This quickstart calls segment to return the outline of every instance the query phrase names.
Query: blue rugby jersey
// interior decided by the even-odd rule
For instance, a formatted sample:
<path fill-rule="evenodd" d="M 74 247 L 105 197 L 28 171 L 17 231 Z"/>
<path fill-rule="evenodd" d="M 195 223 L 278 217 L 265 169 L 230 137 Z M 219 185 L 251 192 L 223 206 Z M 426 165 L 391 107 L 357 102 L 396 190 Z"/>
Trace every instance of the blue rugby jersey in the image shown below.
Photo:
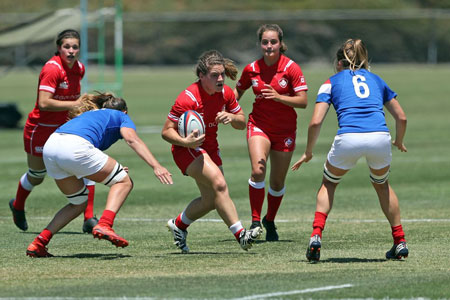
<path fill-rule="evenodd" d="M 86 112 L 65 123 L 55 131 L 61 133 L 73 134 L 84 138 L 92 143 L 97 148 L 101 150 L 106 150 L 119 139 L 123 139 L 120 133 L 120 128 L 125 127 L 137 130 L 135 125 L 128 115 L 121 111 L 110 109 L 100 109 Z"/>
<path fill-rule="evenodd" d="M 398 96 L 379 76 L 365 69 L 354 71 L 346 69 L 330 77 L 320 88 L 316 99 L 316 103 L 323 102 L 333 105 L 336 111 L 338 120 L 339 128 L 337 134 L 348 133 L 379 132 L 389 132 L 386 123 L 383 107 L 384 103 Z"/>

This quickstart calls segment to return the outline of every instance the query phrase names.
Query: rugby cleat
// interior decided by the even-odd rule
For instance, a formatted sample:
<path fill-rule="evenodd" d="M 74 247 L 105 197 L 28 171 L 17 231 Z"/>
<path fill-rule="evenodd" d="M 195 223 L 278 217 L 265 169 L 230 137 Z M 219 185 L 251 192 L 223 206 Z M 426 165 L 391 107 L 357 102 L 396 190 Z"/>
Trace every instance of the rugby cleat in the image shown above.
<path fill-rule="evenodd" d="M 98 220 L 95 216 L 84 221 L 82 228 L 83 233 L 92 233 L 93 228 L 98 224 Z"/>
<path fill-rule="evenodd" d="M 100 223 L 93 227 L 92 233 L 94 238 L 103 239 L 110 241 L 111 243 L 117 247 L 121 247 L 123 248 L 128 246 L 128 241 L 116 234 L 112 228 L 109 225 Z"/>
<path fill-rule="evenodd" d="M 266 221 L 266 216 L 264 217 L 263 218 L 262 223 L 264 227 L 266 230 L 266 241 L 278 241 L 279 239 L 278 232 L 277 234 L 276 227 L 274 221 Z"/>
<path fill-rule="evenodd" d="M 239 235 L 239 243 L 242 249 L 246 251 L 252 247 L 254 242 L 258 239 L 262 233 L 262 231 L 261 227 L 257 227 L 247 230 L 245 229 L 241 230 L 240 234 Z"/>
<path fill-rule="evenodd" d="M 25 215 L 25 211 L 23 210 L 16 210 L 13 205 L 13 203 L 15 199 L 11 199 L 9 203 L 9 206 L 11 210 L 13 215 L 13 219 L 16 226 L 20 229 L 24 231 L 25 231 L 29 228 L 28 227 Z"/>
<path fill-rule="evenodd" d="M 258 227 L 262 228 L 261 222 L 259 221 L 253 220 L 251 225 L 250 228 L 250 229 L 254 229 L 254 228 Z"/>
<path fill-rule="evenodd" d="M 175 224 L 175 220 L 173 219 L 168 220 L 166 227 L 167 226 L 169 230 L 172 234 L 174 238 L 174 244 L 180 249 L 183 254 L 189 253 L 189 249 L 186 243 L 186 240 L 188 232 L 185 230 L 179 229 Z"/>
<path fill-rule="evenodd" d="M 401 242 L 398 244 L 394 244 L 390 250 L 386 252 L 386 259 L 397 259 L 399 260 L 403 258 L 407 258 L 409 253 L 409 251 L 406 242 Z"/>
<path fill-rule="evenodd" d="M 319 235 L 317 234 L 310 238 L 310 240 L 306 253 L 306 258 L 311 262 L 318 262 L 320 258 L 321 243 L 321 239 Z"/>
<path fill-rule="evenodd" d="M 48 253 L 47 249 L 43 244 L 38 241 L 34 240 L 28 247 L 26 251 L 26 255 L 28 256 L 37 258 L 42 257 L 53 257 L 53 255 L 49 253 Z"/>

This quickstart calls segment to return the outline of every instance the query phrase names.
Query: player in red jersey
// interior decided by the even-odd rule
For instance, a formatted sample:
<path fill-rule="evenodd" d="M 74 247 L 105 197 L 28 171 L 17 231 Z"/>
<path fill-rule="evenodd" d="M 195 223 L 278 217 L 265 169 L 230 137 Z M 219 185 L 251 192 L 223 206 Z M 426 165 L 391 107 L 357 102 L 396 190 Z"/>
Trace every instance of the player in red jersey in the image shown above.
<path fill-rule="evenodd" d="M 216 49 L 203 53 L 200 57 L 196 69 L 197 81 L 181 92 L 171 110 L 162 130 L 162 137 L 172 145 L 172 152 L 174 160 L 184 175 L 190 176 L 195 180 L 200 192 L 201 196 L 191 201 L 185 209 L 176 219 L 169 220 L 167 225 L 174 237 L 175 245 L 186 254 L 189 250 L 186 244 L 187 228 L 191 223 L 215 209 L 234 235 L 244 250 L 248 250 L 261 233 L 260 227 L 249 230 L 244 229 L 240 221 L 234 204 L 229 195 L 227 184 L 224 177 L 217 139 L 217 130 L 218 124 L 230 124 L 233 128 L 243 130 L 245 126 L 245 116 L 234 95 L 232 89 L 224 84 L 225 76 L 235 79 L 238 72 L 232 61 L 225 59 Z M 203 117 L 206 128 L 204 135 L 198 135 L 198 129 L 184 138 L 177 133 L 177 124 L 180 116 L 187 110 L 195 110 Z"/>
<path fill-rule="evenodd" d="M 84 65 L 78 61 L 80 46 L 80 35 L 76 30 L 68 29 L 58 34 L 56 42 L 57 52 L 42 68 L 39 78 L 37 97 L 34 109 L 29 113 L 24 130 L 24 145 L 27 156 L 28 171 L 22 176 L 19 182 L 15 199 L 10 200 L 9 205 L 12 212 L 15 225 L 22 230 L 27 231 L 28 225 L 25 216 L 25 201 L 34 187 L 42 183 L 46 174 L 46 170 L 42 156 L 42 149 L 49 136 L 62 124 L 67 121 L 67 111 L 71 108 L 81 104 L 80 91 L 80 82 L 85 73 Z M 93 214 L 93 202 L 95 183 L 91 181 L 86 181 L 90 194 L 88 205 L 85 211 L 83 228 L 83 232 L 91 232 L 97 221 Z"/>
<path fill-rule="evenodd" d="M 268 200 L 267 213 L 262 222 L 266 230 L 266 241 L 275 241 L 279 239 L 274 220 L 285 192 L 285 180 L 295 146 L 297 115 L 294 108 L 307 108 L 307 86 L 300 67 L 293 61 L 283 54 L 287 49 L 283 39 L 283 31 L 277 24 L 265 24 L 258 29 L 257 33 L 263 57 L 245 67 L 234 91 L 237 99 L 241 98 L 245 91 L 251 87 L 256 97 L 247 125 L 247 141 L 252 170 L 249 182 L 249 195 L 252 214 L 252 227 L 261 227 L 261 213 L 265 195 L 265 181 L 267 162 L 268 157 L 271 161 L 270 182 L 267 196 Z"/>

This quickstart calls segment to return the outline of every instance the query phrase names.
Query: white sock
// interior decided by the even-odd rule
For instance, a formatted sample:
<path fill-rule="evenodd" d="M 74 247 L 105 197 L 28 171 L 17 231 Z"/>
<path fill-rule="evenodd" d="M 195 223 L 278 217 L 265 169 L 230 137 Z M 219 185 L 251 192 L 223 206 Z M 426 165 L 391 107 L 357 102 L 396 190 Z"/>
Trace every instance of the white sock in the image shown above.
<path fill-rule="evenodd" d="M 189 225 L 193 223 L 194 221 L 189 219 L 186 215 L 184 210 L 183 212 L 182 212 L 180 217 L 182 222 L 187 225 Z"/>
<path fill-rule="evenodd" d="M 234 235 L 238 232 L 243 229 L 243 227 L 241 223 L 241 221 L 239 221 L 229 227 L 230 230 L 233 234 Z"/>

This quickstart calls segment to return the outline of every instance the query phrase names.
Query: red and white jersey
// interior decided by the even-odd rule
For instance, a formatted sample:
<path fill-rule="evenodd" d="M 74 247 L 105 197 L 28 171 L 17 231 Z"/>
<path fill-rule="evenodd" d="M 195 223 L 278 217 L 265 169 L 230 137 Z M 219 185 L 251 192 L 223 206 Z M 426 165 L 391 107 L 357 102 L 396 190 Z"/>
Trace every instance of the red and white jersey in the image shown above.
<path fill-rule="evenodd" d="M 280 55 L 278 62 L 271 66 L 266 65 L 263 58 L 253 62 L 245 67 L 241 76 L 237 84 L 237 88 L 241 90 L 246 90 L 251 86 L 256 97 L 253 106 L 253 110 L 249 117 L 249 121 L 253 122 L 256 126 L 266 132 L 274 134 L 279 134 L 280 132 L 295 131 L 297 122 L 297 115 L 294 108 L 278 102 L 269 99 L 265 99 L 260 90 L 265 89 L 264 84 L 270 84 L 280 95 L 295 96 L 295 93 L 308 90 L 308 88 L 302 72 L 300 66 L 284 55 Z"/>
<path fill-rule="evenodd" d="M 179 118 L 186 110 L 193 110 L 199 113 L 203 118 L 205 125 L 205 140 L 201 147 L 208 151 L 218 148 L 217 135 L 217 131 L 218 125 L 215 119 L 218 112 L 225 111 L 235 114 L 242 110 L 235 97 L 234 93 L 230 87 L 225 84 L 221 92 L 210 95 L 202 88 L 201 83 L 197 81 L 180 93 L 171 109 L 170 113 L 168 115 L 168 119 L 177 123 L 178 123 Z"/>
<path fill-rule="evenodd" d="M 41 111 L 39 108 L 39 91 L 45 91 L 53 94 L 52 98 L 61 101 L 75 101 L 80 97 L 81 81 L 85 73 L 85 67 L 81 62 L 77 61 L 70 70 L 66 64 L 62 62 L 60 56 L 56 55 L 51 58 L 43 67 L 40 73 L 36 103 L 34 109 L 29 113 L 27 122 L 31 124 L 56 125 L 61 125 L 67 121 L 67 111 Z"/>

